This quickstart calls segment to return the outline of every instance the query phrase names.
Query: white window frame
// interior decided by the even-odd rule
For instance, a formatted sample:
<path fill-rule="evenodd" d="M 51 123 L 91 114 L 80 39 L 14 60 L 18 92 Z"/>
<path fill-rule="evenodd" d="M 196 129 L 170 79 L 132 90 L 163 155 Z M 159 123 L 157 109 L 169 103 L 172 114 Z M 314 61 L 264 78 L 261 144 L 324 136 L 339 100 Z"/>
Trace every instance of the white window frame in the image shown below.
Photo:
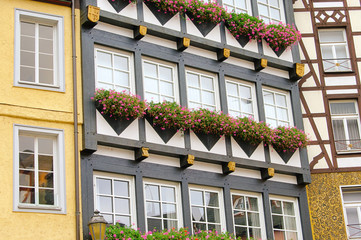
<path fill-rule="evenodd" d="M 64 131 L 60 129 L 43 128 L 41 127 L 29 126 L 14 124 L 13 129 L 14 138 L 13 143 L 14 173 L 14 177 L 13 181 L 14 185 L 13 194 L 13 210 L 23 212 L 32 212 L 49 213 L 66 214 L 66 203 L 65 180 L 65 159 L 64 136 Z M 19 203 L 19 185 L 20 187 L 19 178 L 19 136 L 23 134 L 37 137 L 49 137 L 54 139 L 53 148 L 53 170 L 54 192 L 54 205 L 50 206 L 48 205 Z M 40 194 L 35 190 L 35 191 L 35 195 Z M 36 185 L 35 189 L 37 189 Z"/>
<path fill-rule="evenodd" d="M 110 180 L 112 181 L 112 187 L 113 193 L 110 195 L 105 195 L 112 198 L 113 213 L 108 212 L 103 214 L 107 214 L 112 215 L 113 219 L 115 219 L 116 212 L 115 214 L 114 209 L 115 205 L 114 200 L 114 183 L 113 185 L 114 180 L 128 182 L 129 192 L 129 196 L 130 212 L 129 217 L 130 215 L 130 223 L 132 228 L 135 229 L 137 228 L 136 202 L 135 187 L 134 178 L 135 177 L 126 175 L 111 173 L 96 171 L 93 172 L 94 206 L 94 210 L 99 210 L 100 212 L 100 209 L 98 205 L 96 187 L 96 179 L 99 178 Z"/>
<path fill-rule="evenodd" d="M 64 77 L 65 73 L 64 52 L 64 23 L 63 16 L 52 15 L 48 14 L 25 10 L 15 9 L 15 25 L 14 48 L 14 57 L 15 55 L 14 64 L 14 86 L 48 90 L 63 92 L 65 91 L 65 81 Z M 54 53 L 53 60 L 54 72 L 53 74 L 54 84 L 44 84 L 38 82 L 38 77 L 39 68 L 37 62 L 35 65 L 35 83 L 23 81 L 20 81 L 20 21 L 25 21 L 30 22 L 52 26 L 54 27 L 54 40 L 53 45 Z M 38 49 L 35 49 L 37 54 Z"/>
<path fill-rule="evenodd" d="M 298 200 L 299 199 L 290 197 L 275 195 L 269 195 L 269 197 L 270 201 L 269 201 L 271 213 L 271 219 L 273 214 L 271 208 L 271 200 L 282 201 L 282 205 L 284 201 L 285 202 L 291 202 L 293 203 L 296 221 L 297 235 L 298 240 L 302 240 L 303 239 L 302 234 L 302 229 L 300 215 L 300 211 L 298 201 Z M 274 235 L 273 223 L 273 219 L 272 221 L 272 229 Z M 287 230 L 283 228 L 284 232 L 287 232 Z M 292 239 L 287 239 L 287 235 L 285 239 L 286 240 L 290 240 Z M 281 214 L 276 214 L 279 216 L 281 215 Z M 283 213 L 282 215 L 283 217 L 285 216 Z M 286 226 L 285 223 L 284 221 L 284 226 Z M 296 232 L 294 231 L 288 231 L 291 232 Z M 279 230 L 281 229 L 276 229 Z"/>
<path fill-rule="evenodd" d="M 240 86 L 242 86 L 250 88 L 251 94 L 252 100 L 251 98 L 252 103 L 253 113 L 253 119 L 257 121 L 258 120 L 258 116 L 257 99 L 255 91 L 255 85 L 244 81 L 228 77 L 225 78 L 226 82 L 226 90 L 228 109 L 228 113 L 231 111 L 229 103 L 228 100 L 228 96 L 237 97 L 241 103 L 241 99 L 243 99 L 248 100 L 239 95 L 237 96 L 229 95 L 228 92 L 227 87 L 227 83 L 230 83 L 235 84 L 239 87 Z M 244 112 L 243 113 L 241 106 L 240 107 L 241 111 L 232 110 L 232 111 L 241 113 L 237 116 L 240 117 L 242 117 L 250 115 Z"/>
<path fill-rule="evenodd" d="M 220 217 L 220 226 L 221 230 L 226 229 L 226 225 L 225 224 L 226 222 L 225 217 L 225 213 L 224 208 L 225 210 L 224 202 L 223 191 L 221 188 L 217 188 L 213 187 L 196 185 L 190 184 L 188 189 L 189 193 L 189 207 L 191 215 L 192 232 L 194 233 L 192 215 L 192 211 L 191 194 L 191 190 L 200 191 L 203 193 L 203 199 L 204 197 L 204 192 L 213 192 L 218 194 L 219 207 Z M 193 205 L 195 206 L 204 207 L 205 209 L 205 221 L 200 223 L 202 223 L 206 224 L 208 230 L 208 228 L 207 213 L 206 208 L 205 206 Z"/>
<path fill-rule="evenodd" d="M 247 197 L 257 198 L 257 202 L 259 210 L 258 213 L 259 213 L 260 221 L 260 227 L 262 240 L 267 238 L 265 230 L 266 229 L 265 225 L 264 212 L 262 200 L 262 195 L 259 193 L 248 192 L 236 190 L 231 190 L 232 211 L 232 215 L 234 215 L 234 211 L 236 210 L 238 211 L 238 209 L 234 209 L 233 202 L 233 195 L 241 195 Z M 234 229 L 234 233 L 236 233 L 236 226 L 234 217 L 232 217 L 233 221 Z M 239 210 L 240 211 L 250 212 L 252 211 L 248 210 L 244 209 L 246 210 Z M 246 227 L 248 231 L 249 227 L 250 226 L 243 226 L 239 225 L 242 227 Z"/>
<path fill-rule="evenodd" d="M 341 187 L 340 185 L 340 190 L 342 201 L 343 210 L 345 226 L 348 238 L 349 239 L 361 239 L 360 237 L 354 237 L 350 236 L 350 233 L 348 227 L 348 221 L 347 217 L 346 208 L 352 208 L 350 207 L 357 208 L 357 210 L 358 218 L 360 222 L 360 225 L 358 226 L 361 230 L 361 198 L 360 201 L 346 202 L 345 203 L 343 195 L 343 191 L 342 189 L 350 188 L 354 188 L 357 190 L 354 190 L 361 193 L 361 185 L 342 185 Z"/>
<path fill-rule="evenodd" d="M 147 212 L 147 202 L 145 191 L 145 186 L 146 184 L 153 185 L 157 185 L 159 188 L 163 186 L 166 187 L 171 187 L 175 188 L 176 212 L 177 210 L 177 229 L 182 228 L 183 226 L 182 202 L 181 194 L 180 183 L 161 180 L 144 178 L 143 181 L 144 198 L 145 212 L 144 217 L 145 215 L 145 221 L 146 229 L 148 229 Z M 162 221 L 162 229 L 156 229 L 158 230 L 162 230 L 164 229 L 164 225 L 163 221 L 164 219 L 162 215 L 162 206 L 160 209 L 161 218 L 150 217 L 152 218 L 159 219 Z M 149 200 L 147 201 L 161 203 L 160 204 L 161 206 L 164 202 L 162 199 L 161 192 L 159 192 L 160 196 L 159 194 L 160 199 L 159 201 L 155 201 Z M 149 229 L 148 231 L 153 231 L 153 229 Z"/>
<path fill-rule="evenodd" d="M 236 13 L 246 13 L 250 15 L 252 15 L 252 10 L 251 1 L 249 0 L 244 0 L 245 2 L 246 8 L 237 7 L 236 4 L 237 1 L 240 1 L 238 0 L 228 0 L 233 2 L 230 4 L 225 2 L 227 1 L 223 0 L 223 7 L 226 8 L 230 13 L 230 9 L 228 8 L 233 8 L 233 10 Z"/>
<path fill-rule="evenodd" d="M 166 96 L 160 93 L 159 89 L 158 88 L 158 92 L 151 92 L 146 90 L 144 79 L 145 78 L 144 63 L 146 63 L 156 65 L 157 69 L 158 72 L 159 70 L 159 66 L 160 66 L 173 69 L 172 70 L 173 86 L 173 91 L 174 95 L 175 96 L 171 97 L 174 98 L 174 102 L 179 102 L 178 80 L 178 76 L 177 71 L 178 73 L 177 65 L 174 63 L 168 62 L 161 60 L 142 56 L 142 70 L 143 68 L 142 74 L 144 97 L 149 103 L 153 100 L 151 99 L 146 99 L 146 92 L 148 92 L 155 95 L 158 95 L 160 102 L 163 102 L 163 97 L 166 97 L 171 98 L 169 95 Z M 160 89 L 160 81 L 165 81 L 158 78 L 154 80 L 158 80 L 158 86 Z"/>
<path fill-rule="evenodd" d="M 346 33 L 346 29 L 342 28 L 329 28 L 325 29 L 318 29 L 318 33 L 319 39 L 320 49 L 323 67 L 324 72 L 348 72 L 352 71 L 352 67 L 351 62 Z M 325 43 L 321 42 L 320 33 L 321 32 L 333 31 L 337 31 L 338 30 L 342 31 L 343 36 L 345 40 L 346 41 L 340 42 L 327 42 Z M 341 59 L 336 57 L 336 51 L 335 47 L 337 46 L 345 46 L 346 52 L 346 62 L 347 66 L 343 67 L 340 69 L 338 65 L 342 64 L 344 60 L 339 60 Z M 332 51 L 333 59 L 325 59 L 322 55 L 322 46 L 327 46 L 331 47 Z M 331 61 L 335 64 L 335 68 L 334 70 L 326 69 L 325 70 L 324 61 Z"/>
<path fill-rule="evenodd" d="M 279 7 L 274 6 L 270 5 L 269 0 L 264 0 L 268 2 L 266 3 L 264 3 L 259 0 L 257 0 L 257 6 L 259 14 L 260 19 L 266 20 L 265 21 L 266 23 L 270 23 L 285 22 L 285 15 L 284 4 L 283 0 L 277 0 L 279 4 Z M 270 9 L 272 8 L 276 9 L 280 11 L 280 19 L 271 18 Z M 262 15 L 260 13 L 259 9 L 259 5 L 262 5 L 267 7 L 269 15 L 268 16 Z"/>
<path fill-rule="evenodd" d="M 348 128 L 347 120 L 354 119 L 358 120 L 357 121 L 359 131 L 359 135 L 361 138 L 361 132 L 360 125 L 361 127 L 360 121 L 360 117 L 358 107 L 357 100 L 353 100 L 349 99 L 351 100 L 329 100 L 330 108 L 331 123 L 335 120 L 343 120 L 344 129 L 346 144 L 350 144 L 350 140 Z M 355 106 L 356 113 L 354 114 L 342 114 L 338 115 L 332 114 L 331 109 L 331 104 L 334 103 L 342 103 L 342 102 L 346 103 L 353 102 Z M 350 147 L 348 145 L 346 150 L 337 150 L 336 147 L 336 139 L 334 139 L 335 143 L 335 148 L 338 154 L 356 152 L 361 152 L 361 149 L 356 149 L 354 150 Z M 333 135 L 335 136 L 334 127 L 332 124 Z"/>
<path fill-rule="evenodd" d="M 102 82 L 98 81 L 98 77 L 97 68 L 98 67 L 97 54 L 98 51 L 103 52 L 109 54 L 111 54 L 112 58 L 112 68 L 101 66 L 112 70 L 113 81 L 114 79 L 114 56 L 118 56 L 127 58 L 128 60 L 128 71 L 122 71 L 120 72 L 125 72 L 129 74 L 129 87 L 125 87 L 118 84 L 115 84 L 114 81 L 110 83 L 103 82 L 105 84 L 112 85 L 112 88 L 108 88 L 110 89 L 114 89 L 115 91 L 115 86 L 119 86 L 123 88 L 128 88 L 127 94 L 128 93 L 135 93 L 135 89 L 134 70 L 134 65 L 133 54 L 120 50 L 106 47 L 102 46 L 95 46 L 94 51 L 94 55 L 95 77 L 95 82 L 96 88 L 101 88 L 98 83 L 98 82 L 102 83 Z"/>
<path fill-rule="evenodd" d="M 202 93 L 202 91 L 213 92 L 209 90 L 203 90 L 201 81 L 200 82 L 200 88 L 192 87 L 189 86 L 187 77 L 187 73 L 195 74 L 195 75 L 208 77 L 213 79 L 213 83 L 215 103 L 214 108 L 215 111 L 219 111 L 220 109 L 220 102 L 219 98 L 220 98 L 219 94 L 218 79 L 217 74 L 200 70 L 191 68 L 187 68 L 186 71 L 185 75 L 186 79 L 187 97 L 187 101 L 188 107 L 189 109 L 190 102 L 192 102 L 197 103 L 201 105 L 201 108 L 207 108 L 204 103 L 202 101 L 202 95 L 199 97 L 201 98 L 201 102 L 190 101 L 189 94 L 189 90 L 188 92 L 189 87 L 192 88 L 198 89 L 201 91 L 201 95 Z M 206 104 L 206 105 L 210 105 L 211 104 Z"/>
<path fill-rule="evenodd" d="M 277 108 L 287 109 L 288 117 L 289 117 L 288 126 L 293 126 L 293 114 L 290 96 L 290 94 L 289 92 L 278 89 L 263 86 L 262 92 L 262 96 L 264 101 L 264 106 L 268 105 L 276 108 L 276 113 L 275 111 L 276 117 L 277 118 L 272 118 L 274 120 L 277 122 L 277 126 L 272 126 L 274 127 L 283 126 L 285 125 L 280 125 L 279 122 L 287 122 L 283 120 L 279 120 L 277 116 Z M 287 106 L 286 108 L 281 106 L 276 105 L 276 101 L 274 96 L 274 104 L 265 103 L 264 94 L 265 91 L 271 93 L 275 96 L 275 94 L 281 95 L 286 97 L 286 102 Z M 266 113 L 266 109 L 265 112 L 266 122 L 267 124 L 267 118 L 271 118 L 270 117 L 267 117 Z"/>

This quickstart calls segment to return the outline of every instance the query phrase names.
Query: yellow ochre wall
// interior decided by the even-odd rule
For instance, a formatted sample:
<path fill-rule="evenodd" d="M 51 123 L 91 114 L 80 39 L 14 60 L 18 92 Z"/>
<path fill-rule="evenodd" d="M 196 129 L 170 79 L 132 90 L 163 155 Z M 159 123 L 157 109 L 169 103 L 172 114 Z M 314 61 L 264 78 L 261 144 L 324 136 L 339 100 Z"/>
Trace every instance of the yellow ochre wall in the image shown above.
<path fill-rule="evenodd" d="M 71 7 L 29 0 L 1 0 L 0 28 L 1 32 L 0 43 L 0 76 L 1 80 L 0 101 L 0 134 L 1 138 L 0 149 L 0 181 L 1 185 L 0 192 L 0 239 L 40 240 L 45 239 L 75 239 L 76 228 L 75 219 L 75 182 L 74 157 L 73 97 L 72 54 Z M 60 129 L 64 129 L 65 147 L 65 166 L 66 214 L 18 212 L 13 211 L 13 124 L 18 124 Z M 14 86 L 14 17 L 16 8 L 55 15 L 64 16 L 65 92 L 59 92 Z M 82 116 L 81 105 L 80 51 L 79 11 L 77 8 L 76 13 L 77 48 L 78 90 L 78 107 L 79 131 L 81 131 Z M 81 132 L 79 132 L 79 146 L 81 146 Z"/>
<path fill-rule="evenodd" d="M 311 174 L 312 184 L 307 186 L 310 212 L 313 234 L 315 240 L 336 240 L 347 239 L 345 223 L 343 213 L 342 201 L 340 189 L 340 186 L 351 185 L 356 185 L 360 184 L 361 172 L 346 172 L 342 173 L 335 173 Z"/>

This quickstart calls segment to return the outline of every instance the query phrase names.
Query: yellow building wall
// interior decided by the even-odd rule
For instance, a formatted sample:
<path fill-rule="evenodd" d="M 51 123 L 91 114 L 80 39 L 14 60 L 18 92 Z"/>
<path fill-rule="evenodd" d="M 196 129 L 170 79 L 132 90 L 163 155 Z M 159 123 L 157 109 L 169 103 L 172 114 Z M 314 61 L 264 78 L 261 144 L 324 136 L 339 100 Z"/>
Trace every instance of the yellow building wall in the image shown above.
<path fill-rule="evenodd" d="M 2 0 L 1 4 L 0 25 L 1 34 L 0 43 L 0 71 L 1 75 L 0 106 L 0 134 L 1 138 L 0 147 L 0 181 L 1 185 L 0 192 L 0 222 L 2 226 L 0 230 L 0 239 L 22 240 L 63 239 L 75 239 L 76 232 L 75 215 L 75 191 L 74 146 L 73 105 L 72 48 L 71 15 L 71 7 L 57 5 L 31 0 Z M 66 214 L 18 212 L 13 211 L 13 124 L 18 124 L 60 129 L 64 130 L 65 150 Z M 14 22 L 15 8 L 56 15 L 64 17 L 65 92 L 59 92 L 14 86 Z M 82 118 L 81 103 L 80 52 L 80 26 L 79 22 L 80 14 L 76 9 L 77 52 L 78 86 L 79 131 L 81 131 Z M 77 146 L 81 146 L 81 132 L 79 132 L 79 142 Z"/>
<path fill-rule="evenodd" d="M 336 240 L 347 239 L 345 223 L 343 213 L 342 201 L 340 189 L 340 186 L 349 185 L 356 185 L 360 184 L 361 172 L 345 172 L 343 173 L 335 173 L 313 174 L 311 176 L 312 180 L 312 184 L 308 185 L 307 189 L 308 193 L 309 206 L 312 226 L 313 230 L 313 236 L 315 240 Z"/>

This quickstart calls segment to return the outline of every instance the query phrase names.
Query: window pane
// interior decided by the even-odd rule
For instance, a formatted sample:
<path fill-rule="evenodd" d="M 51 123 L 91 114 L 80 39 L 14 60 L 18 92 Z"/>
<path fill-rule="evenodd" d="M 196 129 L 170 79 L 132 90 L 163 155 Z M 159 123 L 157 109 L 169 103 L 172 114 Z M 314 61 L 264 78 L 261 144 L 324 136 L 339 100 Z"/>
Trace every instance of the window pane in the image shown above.
<path fill-rule="evenodd" d="M 247 229 L 248 228 L 242 227 L 235 227 L 236 237 L 241 237 L 242 239 L 246 239 L 248 238 Z"/>
<path fill-rule="evenodd" d="M 100 65 L 108 67 L 112 67 L 112 55 L 110 53 L 100 52 L 102 51 L 97 51 L 97 64 Z"/>
<path fill-rule="evenodd" d="M 39 172 L 38 174 L 39 180 L 38 178 L 39 187 L 53 188 L 54 187 L 53 184 L 53 173 L 43 172 Z"/>
<path fill-rule="evenodd" d="M 246 6 L 246 1 L 244 0 L 235 0 L 235 6 L 239 8 L 246 9 L 247 9 Z"/>
<path fill-rule="evenodd" d="M 221 232 L 221 228 L 220 225 L 216 224 L 208 224 L 208 230 L 212 231 L 213 230 L 218 231 L 216 232 Z"/>
<path fill-rule="evenodd" d="M 190 191 L 191 195 L 191 204 L 194 205 L 199 205 L 203 206 L 203 192 L 194 190 L 192 190 Z"/>
<path fill-rule="evenodd" d="M 165 229 L 170 229 L 174 228 L 177 229 L 178 227 L 178 221 L 170 220 L 163 220 L 164 228 Z"/>
<path fill-rule="evenodd" d="M 35 36 L 35 24 L 33 23 L 23 22 L 23 20 L 20 24 L 21 31 L 21 35 L 34 36 Z"/>
<path fill-rule="evenodd" d="M 335 102 L 330 104 L 331 110 L 331 114 L 355 114 L 356 112 L 355 103 L 353 102 L 338 102 L 340 103 Z"/>
<path fill-rule="evenodd" d="M 52 171 L 53 171 L 53 157 L 51 156 L 46 156 L 40 155 L 38 156 L 39 166 L 39 170 Z"/>
<path fill-rule="evenodd" d="M 210 223 L 220 223 L 220 216 L 219 209 L 215 208 L 207 208 L 207 221 Z"/>
<path fill-rule="evenodd" d="M 145 99 L 149 101 L 158 102 L 160 102 L 159 96 L 155 94 L 147 93 L 145 93 Z"/>
<path fill-rule="evenodd" d="M 162 200 L 164 201 L 171 202 L 175 202 L 175 189 L 172 187 L 166 187 L 162 186 L 161 188 L 162 194 Z"/>
<path fill-rule="evenodd" d="M 46 154 L 53 154 L 53 141 L 52 139 L 40 138 L 38 140 L 39 149 L 39 153 Z"/>
<path fill-rule="evenodd" d="M 34 171 L 28 171 L 20 170 L 19 173 L 19 184 L 22 186 L 35 186 L 35 182 Z"/>
<path fill-rule="evenodd" d="M 279 9 L 271 8 L 270 9 L 271 13 L 271 17 L 278 20 L 281 20 L 281 14 Z"/>
<path fill-rule="evenodd" d="M 218 199 L 218 193 L 210 192 L 205 192 L 205 205 L 208 206 L 218 207 L 219 206 Z"/>
<path fill-rule="evenodd" d="M 257 198 L 249 197 L 245 198 L 247 199 L 247 210 L 256 211 L 258 211 L 258 202 Z"/>
<path fill-rule="evenodd" d="M 350 140 L 358 140 L 360 139 L 359 128 L 357 119 L 347 119 L 347 124 L 349 136 Z"/>
<path fill-rule="evenodd" d="M 166 218 L 177 219 L 176 205 L 174 204 L 162 204 L 162 210 L 163 218 Z"/>
<path fill-rule="evenodd" d="M 40 39 L 39 42 L 39 52 L 42 53 L 53 54 L 53 41 L 51 40 Z"/>
<path fill-rule="evenodd" d="M 187 82 L 188 86 L 199 87 L 200 87 L 200 85 L 198 75 L 190 73 L 187 73 Z"/>
<path fill-rule="evenodd" d="M 39 83 L 49 84 L 53 85 L 54 84 L 53 81 L 53 71 L 51 70 L 40 69 L 39 74 Z"/>
<path fill-rule="evenodd" d="M 129 73 L 122 72 L 118 71 L 114 71 L 114 82 L 115 84 L 124 86 L 129 87 Z"/>
<path fill-rule="evenodd" d="M 31 52 L 29 52 L 21 51 L 20 56 L 20 63 L 21 65 L 30 66 L 35 66 L 35 53 Z"/>
<path fill-rule="evenodd" d="M 242 99 L 241 104 L 242 104 L 241 106 L 242 112 L 251 113 L 253 113 L 253 110 L 252 101 Z"/>
<path fill-rule="evenodd" d="M 40 38 L 49 39 L 53 39 L 53 28 L 52 26 L 48 26 L 39 24 L 39 36 Z"/>
<path fill-rule="evenodd" d="M 282 214 L 281 201 L 273 200 L 271 200 L 271 207 L 272 213 L 281 214 Z"/>
<path fill-rule="evenodd" d="M 286 215 L 290 215 L 294 216 L 295 215 L 294 208 L 294 204 L 291 202 L 283 202 L 283 207 L 285 216 Z"/>
<path fill-rule="evenodd" d="M 347 221 L 348 225 L 351 224 L 358 224 L 360 223 L 358 218 L 357 209 L 358 208 L 355 207 L 351 208 L 346 208 Z"/>
<path fill-rule="evenodd" d="M 247 226 L 247 221 L 246 212 L 242 211 L 234 211 L 234 221 L 236 225 L 242 225 Z"/>
<path fill-rule="evenodd" d="M 113 215 L 107 214 L 102 213 L 102 215 L 107 222 L 108 223 L 113 223 Z"/>
<path fill-rule="evenodd" d="M 119 70 L 127 71 L 129 70 L 128 67 L 128 58 L 126 57 L 121 56 L 117 55 L 114 55 L 114 68 L 115 68 Z"/>
<path fill-rule="evenodd" d="M 99 211 L 102 212 L 112 212 L 113 210 L 112 198 L 111 197 L 99 196 L 98 197 L 98 201 Z"/>
<path fill-rule="evenodd" d="M 345 132 L 344 127 L 343 120 L 332 120 L 333 129 L 334 135 L 335 140 L 346 140 Z"/>
<path fill-rule="evenodd" d="M 31 154 L 20 153 L 19 156 L 19 168 L 26 169 L 33 169 L 34 167 L 34 156 L 35 155 Z"/>
<path fill-rule="evenodd" d="M 278 106 L 287 107 L 286 98 L 286 96 L 277 94 L 275 94 L 276 100 L 276 105 Z"/>
<path fill-rule="evenodd" d="M 205 212 L 204 208 L 200 207 L 192 207 L 192 220 L 195 221 L 199 221 L 203 222 L 207 221 L 205 219 Z"/>
<path fill-rule="evenodd" d="M 115 207 L 115 213 L 125 214 L 129 214 L 130 212 L 130 204 L 129 199 L 115 198 L 114 197 Z"/>
<path fill-rule="evenodd" d="M 321 46 L 321 51 L 323 60 L 324 59 L 336 59 L 336 56 L 333 55 L 332 46 Z M 325 62 L 328 63 L 334 63 L 332 62 Z"/>
<path fill-rule="evenodd" d="M 285 217 L 284 220 L 285 218 L 286 229 L 289 230 L 295 230 L 295 231 L 297 230 L 296 223 L 296 218 L 294 217 Z"/>
<path fill-rule="evenodd" d="M 264 5 L 260 4 L 258 4 L 258 8 L 259 12 L 260 15 L 269 16 L 268 7 Z"/>
<path fill-rule="evenodd" d="M 272 215 L 273 224 L 273 228 L 282 229 L 284 229 L 283 221 L 283 217 L 282 216 Z"/>
<path fill-rule="evenodd" d="M 147 207 L 147 216 L 150 217 L 161 217 L 160 212 L 160 204 L 155 202 L 148 202 L 146 203 Z"/>
<path fill-rule="evenodd" d="M 276 230 L 274 230 L 274 232 L 275 240 L 286 240 L 285 236 L 285 232 Z"/>
<path fill-rule="evenodd" d="M 343 42 L 345 41 L 344 37 L 343 32 L 342 30 L 334 30 L 330 31 L 319 31 L 320 42 L 322 43 L 331 42 L 333 43 L 338 42 Z"/>
<path fill-rule="evenodd" d="M 279 108 L 277 108 L 277 119 L 280 120 L 286 121 L 290 120 L 288 118 L 288 113 L 287 109 Z"/>
<path fill-rule="evenodd" d="M 22 36 L 20 40 L 20 49 L 23 50 L 34 52 L 35 50 L 35 39 L 34 37 Z"/>
<path fill-rule="evenodd" d="M 145 62 L 144 61 L 143 66 L 144 76 L 153 77 L 151 78 L 156 78 L 158 77 L 157 70 L 157 66 L 154 64 L 152 64 Z"/>
<path fill-rule="evenodd" d="M 202 103 L 204 104 L 215 105 L 214 93 L 205 91 L 203 91 L 202 94 Z"/>
<path fill-rule="evenodd" d="M 129 183 L 125 181 L 122 181 L 114 180 L 114 195 L 120 196 L 129 197 Z"/>
<path fill-rule="evenodd" d="M 357 191 L 353 192 L 345 192 L 347 188 L 343 188 L 342 190 L 343 194 L 343 198 L 344 202 L 352 202 L 356 201 L 360 202 L 361 200 L 361 192 L 360 190 L 356 192 Z"/>
<path fill-rule="evenodd" d="M 158 93 L 158 89 L 159 89 L 158 85 L 158 81 L 154 79 L 145 77 L 144 80 L 145 87 L 145 91 L 153 92 L 154 93 Z"/>
<path fill-rule="evenodd" d="M 39 189 L 39 204 L 50 205 L 54 205 L 54 192 L 53 190 L 45 189 Z"/>
<path fill-rule="evenodd" d="M 145 185 L 146 199 L 149 200 L 159 200 L 159 187 L 155 185 L 151 185 L 147 184 Z"/>
<path fill-rule="evenodd" d="M 148 231 L 153 231 L 154 229 L 159 230 L 163 229 L 162 228 L 162 220 L 160 219 L 156 219 L 148 218 L 147 221 L 148 227 Z"/>
<path fill-rule="evenodd" d="M 265 104 L 265 109 L 266 117 L 271 118 L 276 118 L 276 108 L 272 106 L 266 105 Z"/>
<path fill-rule="evenodd" d="M 175 95 L 174 94 L 173 89 L 173 84 L 168 82 L 160 81 L 160 93 L 164 95 L 171 96 Z"/>
<path fill-rule="evenodd" d="M 230 95 L 234 96 L 238 96 L 238 91 L 237 84 L 227 82 L 227 94 Z"/>
<path fill-rule="evenodd" d="M 298 239 L 297 234 L 296 232 L 286 232 L 287 238 L 288 239 L 297 240 Z"/>
<path fill-rule="evenodd" d="M 35 189 L 33 188 L 26 188 L 20 187 L 19 192 L 19 202 L 22 203 L 28 203 L 35 204 Z"/>
<path fill-rule="evenodd" d="M 335 48 L 337 58 L 346 58 L 348 57 L 347 54 L 348 56 L 347 52 L 347 48 L 344 44 L 343 46 L 341 45 L 336 45 Z"/>
<path fill-rule="evenodd" d="M 96 178 L 96 184 L 97 194 L 104 194 L 111 195 L 112 193 L 112 191 L 111 180 L 109 179 Z"/>
<path fill-rule="evenodd" d="M 169 81 L 173 81 L 172 76 L 172 68 L 165 67 L 161 66 L 159 66 L 159 75 L 160 79 Z"/>
<path fill-rule="evenodd" d="M 251 88 L 249 87 L 244 86 L 240 85 L 239 88 L 240 95 L 242 98 L 251 99 L 252 99 L 251 92 Z"/>
<path fill-rule="evenodd" d="M 248 216 L 248 224 L 249 226 L 253 226 L 260 227 L 260 225 L 259 214 L 257 213 L 248 212 L 247 214 Z"/>
<path fill-rule="evenodd" d="M 34 151 L 34 137 L 24 136 L 19 136 L 19 151 L 24 152 L 29 152 L 33 153 Z"/>
<path fill-rule="evenodd" d="M 262 229 L 256 228 L 249 228 L 250 237 L 254 238 L 255 239 L 262 239 L 261 230 Z M 291 237 L 290 239 L 292 239 Z"/>
<path fill-rule="evenodd" d="M 279 0 L 269 0 L 269 2 L 270 6 L 277 7 L 278 9 L 279 5 Z"/>
<path fill-rule="evenodd" d="M 228 104 L 228 108 L 234 110 L 240 111 L 240 106 L 239 99 L 234 97 L 229 97 L 227 98 Z"/>
<path fill-rule="evenodd" d="M 200 91 L 199 89 L 189 88 L 188 89 L 188 98 L 190 101 L 194 101 L 199 102 L 201 101 L 200 95 Z"/>
<path fill-rule="evenodd" d="M 20 69 L 20 80 L 22 81 L 31 82 L 35 82 L 35 68 L 29 67 L 25 67 L 21 66 Z"/>
<path fill-rule="evenodd" d="M 101 67 L 98 67 L 97 70 L 97 80 L 102 82 L 111 83 L 113 82 L 112 71 L 113 70 Z"/>
<path fill-rule="evenodd" d="M 264 102 L 266 104 L 274 104 L 274 100 L 273 93 L 272 93 L 265 91 L 263 92 Z"/>
<path fill-rule="evenodd" d="M 213 79 L 208 77 L 202 76 L 201 75 L 202 89 L 210 90 L 214 90 L 213 81 Z"/>
<path fill-rule="evenodd" d="M 196 232 L 202 230 L 207 230 L 206 224 L 202 223 L 193 223 L 193 231 Z"/>
<path fill-rule="evenodd" d="M 52 55 L 44 54 L 39 54 L 39 67 L 42 68 L 53 69 L 53 57 Z"/>
<path fill-rule="evenodd" d="M 244 196 L 243 198 L 243 196 L 233 195 L 232 194 L 233 207 L 234 209 L 245 210 Z"/>
<path fill-rule="evenodd" d="M 131 225 L 130 218 L 131 217 L 123 216 L 115 215 L 115 222 L 122 224 L 126 225 L 124 226 L 129 226 Z"/>

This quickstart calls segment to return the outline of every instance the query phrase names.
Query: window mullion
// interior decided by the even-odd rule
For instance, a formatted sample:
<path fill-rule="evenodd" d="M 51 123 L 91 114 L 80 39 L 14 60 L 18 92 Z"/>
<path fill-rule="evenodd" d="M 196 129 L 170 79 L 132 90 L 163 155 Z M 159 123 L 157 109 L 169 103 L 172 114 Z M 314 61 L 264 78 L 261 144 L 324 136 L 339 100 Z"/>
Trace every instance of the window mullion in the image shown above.
<path fill-rule="evenodd" d="M 39 68 L 39 36 L 39 24 L 37 23 L 35 23 L 35 83 L 39 83 L 39 73 L 40 69 Z"/>
<path fill-rule="evenodd" d="M 38 159 L 38 137 L 34 138 L 34 174 L 35 182 L 34 180 L 35 187 L 34 191 L 35 197 L 35 205 L 39 205 L 39 180 Z"/>

